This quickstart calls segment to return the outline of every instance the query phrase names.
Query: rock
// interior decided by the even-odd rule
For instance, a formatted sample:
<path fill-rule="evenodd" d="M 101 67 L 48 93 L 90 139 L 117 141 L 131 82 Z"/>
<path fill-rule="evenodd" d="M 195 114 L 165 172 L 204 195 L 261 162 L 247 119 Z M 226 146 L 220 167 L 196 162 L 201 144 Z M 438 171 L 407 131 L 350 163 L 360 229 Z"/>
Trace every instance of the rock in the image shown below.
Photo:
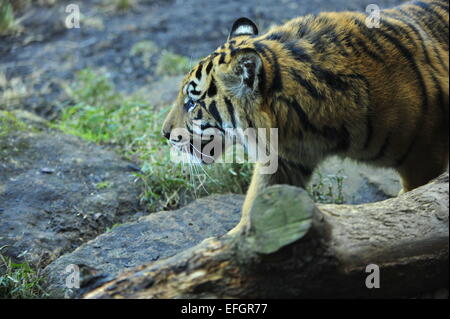
<path fill-rule="evenodd" d="M 336 177 L 344 177 L 342 186 L 343 203 L 354 204 L 360 204 L 381 201 L 389 198 L 396 197 L 401 189 L 401 183 L 398 175 L 393 169 L 384 169 L 357 163 L 348 159 L 344 160 L 337 157 L 331 157 L 322 163 L 317 169 L 311 184 L 317 184 L 321 182 L 328 185 L 331 179 L 333 186 L 333 197 L 338 196 L 337 192 Z M 323 191 L 327 191 L 327 187 L 324 187 Z"/>
<path fill-rule="evenodd" d="M 243 195 L 214 195 L 209 197 L 200 199 L 185 207 L 175 211 L 165 211 L 141 217 L 138 221 L 124 224 L 116 227 L 110 231 L 82 245 L 73 252 L 59 258 L 46 267 L 44 273 L 47 277 L 49 291 L 54 295 L 60 297 L 65 295 L 63 289 L 67 275 L 66 268 L 73 264 L 91 267 L 110 276 L 114 276 L 126 269 L 172 256 L 186 249 L 194 246 L 206 238 L 225 234 L 229 230 L 239 221 Z"/>
<path fill-rule="evenodd" d="M 158 109 L 163 108 L 169 108 L 175 100 L 179 92 L 179 88 L 182 82 L 183 76 L 167 76 L 159 79 L 148 86 L 138 91 L 138 94 L 144 98 L 149 104 Z"/>
<path fill-rule="evenodd" d="M 139 197 L 142 187 L 135 182 L 136 178 L 128 167 L 129 163 L 123 160 L 114 152 L 57 131 L 40 131 L 35 129 L 30 131 L 19 130 L 0 137 L 0 241 L 1 253 L 18 261 L 25 260 L 41 268 L 64 253 L 72 251 L 82 243 L 102 233 L 114 224 L 137 219 L 136 213 L 139 209 Z M 108 187 L 96 187 L 101 182 L 107 183 Z"/>

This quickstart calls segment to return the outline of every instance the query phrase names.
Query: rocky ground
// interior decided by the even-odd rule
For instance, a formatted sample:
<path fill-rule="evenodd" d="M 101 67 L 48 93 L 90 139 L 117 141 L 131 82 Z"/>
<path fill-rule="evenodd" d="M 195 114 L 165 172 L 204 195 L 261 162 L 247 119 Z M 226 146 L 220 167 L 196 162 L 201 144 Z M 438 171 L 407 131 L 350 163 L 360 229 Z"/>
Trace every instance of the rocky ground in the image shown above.
<path fill-rule="evenodd" d="M 84 264 L 111 275 L 142 263 L 170 256 L 197 243 L 206 237 L 222 235 L 238 221 L 242 197 L 238 195 L 222 195 L 199 200 L 189 206 L 176 211 L 155 213 L 147 216 L 138 200 L 142 188 L 134 175 L 137 165 L 123 159 L 112 150 L 57 131 L 46 121 L 57 118 L 61 109 L 71 103 L 67 90 L 77 71 L 90 67 L 107 73 L 119 91 L 126 93 L 140 92 L 154 105 L 164 107 L 175 97 L 181 76 L 160 77 L 155 70 L 157 55 L 167 50 L 195 59 L 208 53 L 223 42 L 234 19 L 240 16 L 249 16 L 259 23 L 262 29 L 298 15 L 326 10 L 364 10 L 369 1 L 360 0 L 312 1 L 260 1 L 218 1 L 206 0 L 188 1 L 160 0 L 136 1 L 136 5 L 127 11 L 117 12 L 105 1 L 95 0 L 87 2 L 79 2 L 83 16 L 80 29 L 67 29 L 64 25 L 65 5 L 74 1 L 58 1 L 56 5 L 49 7 L 35 5 L 21 14 L 23 31 L 19 36 L 0 37 L 0 109 L 12 111 L 29 126 L 25 129 L 13 130 L 0 137 L 0 247 L 5 247 L 1 252 L 16 260 L 25 260 L 45 271 L 51 292 L 60 296 L 66 267 L 70 264 Z M 331 158 L 320 169 L 323 176 L 335 175 L 346 177 L 341 198 L 347 203 L 363 203 L 382 200 L 396 195 L 400 188 L 398 179 L 393 171 L 372 169 Z M 157 44 L 158 48 L 156 55 L 133 54 L 133 46 L 149 40 Z M 376 1 L 381 8 L 403 2 L 398 0 Z M 315 184 L 324 182 L 316 176 Z"/>
<path fill-rule="evenodd" d="M 27 261 L 39 267 L 43 267 L 64 253 L 72 251 L 84 242 L 94 238 L 115 224 L 136 219 L 141 215 L 138 198 L 142 187 L 131 173 L 136 167 L 121 159 L 112 151 L 96 145 L 83 142 L 79 138 L 63 134 L 56 134 L 49 129 L 35 127 L 11 132 L 6 136 L 0 136 L 0 218 L 0 247 L 5 247 L 1 252 L 19 261 Z M 46 121 L 41 120 L 37 122 L 45 126 Z"/>

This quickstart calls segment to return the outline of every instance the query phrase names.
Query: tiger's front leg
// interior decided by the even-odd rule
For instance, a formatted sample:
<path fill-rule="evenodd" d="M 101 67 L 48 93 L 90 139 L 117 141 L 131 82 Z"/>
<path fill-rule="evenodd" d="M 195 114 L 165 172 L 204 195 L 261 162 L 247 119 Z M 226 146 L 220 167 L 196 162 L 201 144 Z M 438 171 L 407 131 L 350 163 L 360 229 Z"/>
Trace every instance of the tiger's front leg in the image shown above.
<path fill-rule="evenodd" d="M 308 168 L 304 165 L 299 163 L 295 163 L 279 158 L 278 161 L 278 168 L 274 174 L 261 174 L 261 163 L 256 163 L 252 178 L 252 180 L 246 195 L 242 210 L 241 220 L 236 227 L 230 230 L 228 234 L 232 235 L 242 231 L 249 227 L 249 214 L 254 201 L 261 192 L 266 188 L 272 185 L 281 184 L 285 184 L 305 188 L 312 175 L 313 168 Z"/>

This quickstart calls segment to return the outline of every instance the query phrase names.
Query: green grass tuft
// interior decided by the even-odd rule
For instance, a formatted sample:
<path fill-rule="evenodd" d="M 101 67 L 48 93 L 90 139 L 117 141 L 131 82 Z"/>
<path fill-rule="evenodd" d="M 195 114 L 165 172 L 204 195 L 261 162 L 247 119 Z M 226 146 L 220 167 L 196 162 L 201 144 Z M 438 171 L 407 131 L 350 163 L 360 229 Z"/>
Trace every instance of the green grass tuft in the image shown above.
<path fill-rule="evenodd" d="M 16 29 L 16 21 L 14 17 L 13 7 L 12 6 L 9 0 L 0 0 L 0 36 L 9 34 Z"/>
<path fill-rule="evenodd" d="M 115 0 L 115 6 L 116 10 L 121 11 L 127 11 L 131 9 L 135 6 L 135 4 L 133 0 Z"/>
<path fill-rule="evenodd" d="M 12 132 L 25 129 L 26 125 L 21 121 L 14 116 L 15 115 L 7 111 L 4 111 L 0 110 L 0 137 L 6 136 L 7 135 Z"/>
<path fill-rule="evenodd" d="M 48 293 L 41 287 L 42 278 L 39 273 L 32 268 L 28 263 L 16 263 L 0 254 L 0 299 L 21 299 L 44 298 L 49 297 Z"/>
<path fill-rule="evenodd" d="M 318 170 L 315 174 L 317 177 L 310 185 L 308 188 L 308 192 L 315 202 L 324 203 L 343 204 L 345 200 L 343 189 L 346 176 L 342 175 L 342 171 L 337 172 L 337 174 L 333 174 L 324 176 Z"/>

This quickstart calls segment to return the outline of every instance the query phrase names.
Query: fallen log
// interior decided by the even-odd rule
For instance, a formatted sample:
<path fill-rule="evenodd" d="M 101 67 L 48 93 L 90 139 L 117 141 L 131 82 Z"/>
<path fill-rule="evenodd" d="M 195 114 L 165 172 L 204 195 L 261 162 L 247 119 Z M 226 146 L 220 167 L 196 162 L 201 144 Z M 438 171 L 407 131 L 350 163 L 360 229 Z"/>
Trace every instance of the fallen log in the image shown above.
<path fill-rule="evenodd" d="M 251 210 L 249 227 L 240 234 L 209 239 L 194 247 L 170 258 L 135 268 L 90 291 L 86 286 L 84 298 L 261 298 L 406 297 L 448 286 L 449 188 L 447 173 L 424 186 L 395 198 L 380 202 L 362 205 L 315 205 L 304 190 L 290 186 L 279 185 L 268 188 L 255 202 Z"/>

